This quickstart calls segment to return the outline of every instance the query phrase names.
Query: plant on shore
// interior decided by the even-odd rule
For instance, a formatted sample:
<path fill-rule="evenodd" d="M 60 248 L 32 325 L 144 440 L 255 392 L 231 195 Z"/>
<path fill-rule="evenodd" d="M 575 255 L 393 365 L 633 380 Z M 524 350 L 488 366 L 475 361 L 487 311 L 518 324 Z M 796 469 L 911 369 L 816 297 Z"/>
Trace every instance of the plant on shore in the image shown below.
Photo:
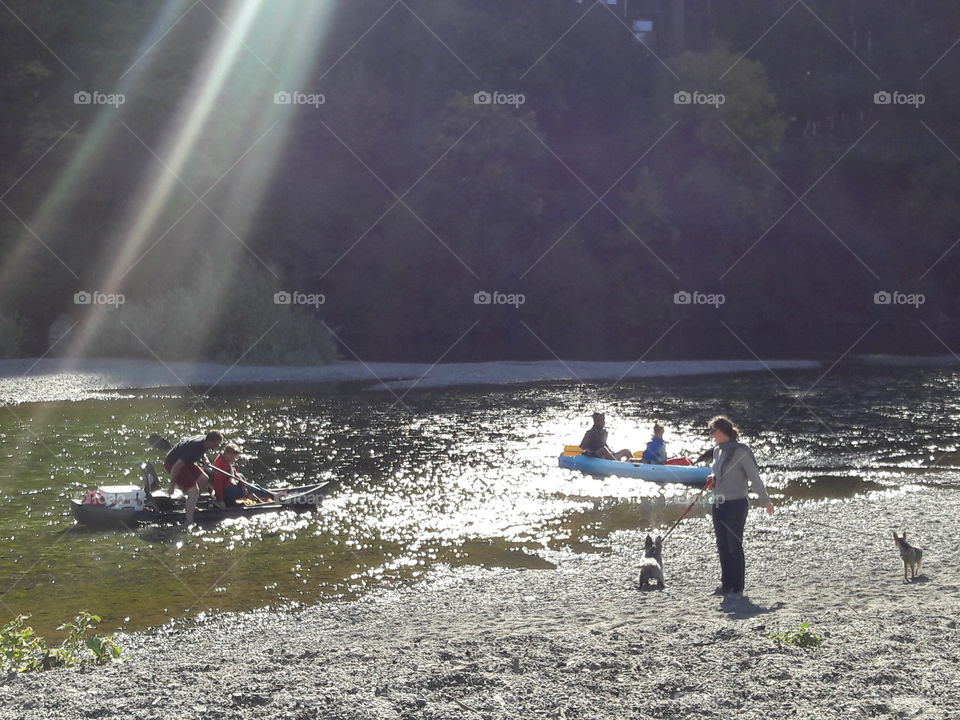
<path fill-rule="evenodd" d="M 815 648 L 820 646 L 823 642 L 824 638 L 810 630 L 810 623 L 801 623 L 798 629 L 794 630 L 790 630 L 778 633 L 770 633 L 769 637 L 775 640 L 779 645 L 784 646 L 807 648 Z"/>
<path fill-rule="evenodd" d="M 67 630 L 67 635 L 59 647 L 50 649 L 44 637 L 35 634 L 33 628 L 24 624 L 30 616 L 20 615 L 0 628 L 0 669 L 15 672 L 32 672 L 48 670 L 54 668 L 88 664 L 101 665 L 120 658 L 122 650 L 112 635 L 96 635 L 92 632 L 101 621 L 100 617 L 85 611 L 77 615 L 72 621 L 59 626 L 58 630 Z"/>

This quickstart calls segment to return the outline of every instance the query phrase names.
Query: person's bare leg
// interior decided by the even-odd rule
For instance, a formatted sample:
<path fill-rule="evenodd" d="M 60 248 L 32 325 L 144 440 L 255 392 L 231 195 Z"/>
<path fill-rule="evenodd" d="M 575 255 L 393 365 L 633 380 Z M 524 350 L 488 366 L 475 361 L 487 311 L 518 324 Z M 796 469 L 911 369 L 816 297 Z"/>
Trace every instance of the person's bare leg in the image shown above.
<path fill-rule="evenodd" d="M 195 485 L 186 492 L 187 497 L 185 511 L 186 509 L 185 525 L 188 526 L 192 525 L 194 520 L 194 512 L 198 502 L 200 490 L 197 484 Z"/>
<path fill-rule="evenodd" d="M 614 457 L 618 460 L 628 460 L 633 457 L 632 452 L 628 449 L 623 449 L 616 453 Z"/>
<path fill-rule="evenodd" d="M 213 483 L 211 478 L 205 473 L 201 471 L 196 478 L 198 491 L 198 495 L 201 495 L 205 493 L 209 494 L 210 498 L 214 498 Z"/>

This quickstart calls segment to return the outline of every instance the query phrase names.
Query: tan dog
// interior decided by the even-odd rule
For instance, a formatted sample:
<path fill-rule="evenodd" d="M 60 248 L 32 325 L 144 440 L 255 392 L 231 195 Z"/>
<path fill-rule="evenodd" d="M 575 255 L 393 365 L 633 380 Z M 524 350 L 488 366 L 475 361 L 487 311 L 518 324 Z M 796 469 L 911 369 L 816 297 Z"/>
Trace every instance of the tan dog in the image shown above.
<path fill-rule="evenodd" d="M 920 573 L 922 558 L 922 550 L 909 544 L 906 538 L 905 530 L 902 537 L 898 537 L 894 530 L 893 536 L 900 553 L 904 568 L 904 581 L 908 583 L 907 572 L 909 566 L 910 572 L 910 580 L 912 580 Z"/>

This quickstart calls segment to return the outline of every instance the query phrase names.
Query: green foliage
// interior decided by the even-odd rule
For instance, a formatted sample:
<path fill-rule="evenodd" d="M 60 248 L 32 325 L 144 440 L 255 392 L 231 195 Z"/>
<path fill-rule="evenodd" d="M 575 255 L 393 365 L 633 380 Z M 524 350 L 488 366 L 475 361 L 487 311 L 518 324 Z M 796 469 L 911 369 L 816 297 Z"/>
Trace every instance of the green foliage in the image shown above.
<path fill-rule="evenodd" d="M 718 48 L 705 52 L 686 52 L 668 61 L 679 79 L 663 68 L 659 73 L 655 97 L 661 110 L 661 123 L 679 123 L 665 141 L 670 161 L 657 165 L 655 184 L 666 198 L 684 198 L 684 204 L 673 202 L 655 218 L 661 227 L 668 218 L 672 231 L 660 235 L 673 235 L 685 240 L 689 249 L 692 241 L 707 238 L 717 251 L 730 246 L 733 240 L 741 244 L 744 236 L 756 236 L 774 219 L 782 201 L 782 188 L 766 167 L 779 152 L 786 124 L 776 109 L 776 99 L 769 85 L 764 68 L 759 63 Z M 676 104 L 673 99 L 676 92 L 713 94 L 724 101 L 716 104 Z M 722 78 L 718 79 L 728 68 L 734 68 Z"/>
<path fill-rule="evenodd" d="M 5 277 L 3 304 L 25 315 L 27 336 L 0 323 L 0 355 L 42 349 L 52 319 L 80 314 L 71 296 L 145 254 L 120 288 L 129 304 L 102 318 L 91 352 L 151 357 L 120 317 L 163 359 L 217 358 L 233 362 L 256 343 L 244 362 L 313 362 L 334 356 L 320 316 L 362 355 L 421 347 L 434 360 L 478 317 L 470 296 L 481 288 L 527 293 L 522 315 L 555 352 L 624 357 L 608 345 L 635 339 L 639 356 L 677 316 L 671 294 L 680 287 L 707 289 L 742 255 L 730 281 L 724 322 L 759 331 L 776 321 L 787 339 L 797 333 L 784 318 L 814 322 L 829 335 L 849 322 L 873 322 L 875 279 L 853 256 L 864 257 L 876 274 L 907 289 L 930 267 L 927 307 L 956 324 L 960 307 L 950 289 L 960 254 L 947 252 L 960 216 L 955 196 L 960 98 L 950 49 L 960 14 L 957 4 L 878 1 L 857 6 L 813 0 L 784 14 L 785 4 L 751 0 L 730 4 L 691 3 L 687 40 L 677 48 L 665 27 L 654 30 L 649 52 L 627 29 L 643 2 L 604 7 L 566 0 L 484 3 L 461 0 L 417 0 L 415 17 L 400 7 L 383 23 L 377 3 L 307 3 L 337 10 L 308 17 L 288 3 L 265 3 L 240 51 L 222 69 L 211 60 L 231 4 L 219 0 L 207 11 L 164 17 L 152 3 L 110 0 L 106 14 L 85 3 L 10 0 L 12 13 L 0 12 L 0 95 L 11 112 L 0 125 L 0 188 L 16 187 L 6 201 L 31 230 L 6 213 L 0 219 L 0 255 L 17 271 Z M 237 283 L 198 288 L 195 254 L 238 248 L 238 239 L 271 267 L 233 270 Z M 259 300 L 280 288 L 327 293 L 333 302 L 322 309 L 280 314 Z M 92 89 L 125 92 L 126 105 L 108 113 L 69 102 L 80 86 L 58 57 Z M 874 106 L 871 94 L 882 88 L 927 94 L 920 110 Z M 545 353 L 514 315 L 488 311 L 476 332 L 512 331 Z M 282 89 L 326 94 L 321 108 L 275 107 L 271 94 Z M 525 94 L 520 108 L 473 103 L 477 90 Z M 723 93 L 723 105 L 677 105 L 674 92 Z M 788 214 L 795 199 L 778 178 L 800 195 L 823 175 L 822 181 Z M 698 340 L 693 319 L 669 335 Z M 349 53 L 339 40 L 363 37 Z M 672 122 L 677 125 L 644 155 Z"/>
<path fill-rule="evenodd" d="M 101 617 L 83 611 L 72 621 L 59 626 L 58 630 L 67 631 L 67 636 L 60 647 L 55 652 L 64 665 L 72 665 L 83 662 L 84 658 L 83 652 L 84 648 L 92 654 L 92 664 L 101 665 L 120 658 L 122 651 L 118 643 L 110 636 L 104 636 L 92 634 L 96 627 L 102 621 Z"/>
<path fill-rule="evenodd" d="M 0 667 L 18 672 L 31 671 L 43 669 L 42 661 L 49 656 L 45 641 L 42 637 L 36 636 L 32 628 L 23 624 L 29 616 L 21 615 L 0 628 Z"/>
<path fill-rule="evenodd" d="M 770 87 L 764 67 L 759 63 L 720 48 L 705 52 L 685 52 L 669 60 L 672 69 L 679 79 L 663 68 L 659 73 L 656 95 L 664 120 L 680 122 L 692 131 L 693 136 L 708 150 L 728 152 L 731 159 L 744 157 L 745 150 L 735 135 L 741 137 L 760 158 L 768 160 L 779 150 L 786 124 L 776 109 L 776 97 Z M 672 98 L 677 91 L 723 94 L 723 104 L 677 105 Z M 728 70 L 722 79 L 717 79 Z"/>
<path fill-rule="evenodd" d="M 0 628 L 0 670 L 16 672 L 33 672 L 85 664 L 101 665 L 120 659 L 123 651 L 112 635 L 94 635 L 95 628 L 101 621 L 100 617 L 84 611 L 69 622 L 62 625 L 57 629 L 68 633 L 62 643 L 57 648 L 49 648 L 45 639 L 35 634 L 32 628 L 24 624 L 30 616 L 20 615 Z"/>
<path fill-rule="evenodd" d="M 277 305 L 273 295 L 282 288 L 267 270 L 248 261 L 226 261 L 209 256 L 199 260 L 188 284 L 173 291 L 163 291 L 149 300 L 129 300 L 117 309 L 101 309 L 94 321 L 97 325 L 94 347 L 104 356 L 158 357 L 166 361 L 215 360 L 228 363 L 238 362 L 261 364 L 306 364 L 330 362 L 336 355 L 333 338 L 317 317 L 319 311 L 313 306 Z"/>
<path fill-rule="evenodd" d="M 771 633 L 769 636 L 782 646 L 805 648 L 818 648 L 823 642 L 825 638 L 813 632 L 809 623 L 801 623 L 797 630 L 790 630 L 777 633 Z"/>

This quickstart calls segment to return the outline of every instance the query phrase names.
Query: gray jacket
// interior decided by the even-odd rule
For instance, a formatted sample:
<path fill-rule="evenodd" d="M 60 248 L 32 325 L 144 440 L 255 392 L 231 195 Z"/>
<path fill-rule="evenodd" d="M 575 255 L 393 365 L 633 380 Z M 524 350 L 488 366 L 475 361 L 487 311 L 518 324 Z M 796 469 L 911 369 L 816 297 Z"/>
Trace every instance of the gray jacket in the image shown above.
<path fill-rule="evenodd" d="M 739 442 L 729 441 L 719 444 L 716 448 L 712 470 L 715 477 L 715 491 L 718 501 L 744 499 L 748 494 L 748 483 L 759 496 L 761 503 L 766 504 L 771 502 L 759 473 L 755 458 L 749 447 Z"/>

